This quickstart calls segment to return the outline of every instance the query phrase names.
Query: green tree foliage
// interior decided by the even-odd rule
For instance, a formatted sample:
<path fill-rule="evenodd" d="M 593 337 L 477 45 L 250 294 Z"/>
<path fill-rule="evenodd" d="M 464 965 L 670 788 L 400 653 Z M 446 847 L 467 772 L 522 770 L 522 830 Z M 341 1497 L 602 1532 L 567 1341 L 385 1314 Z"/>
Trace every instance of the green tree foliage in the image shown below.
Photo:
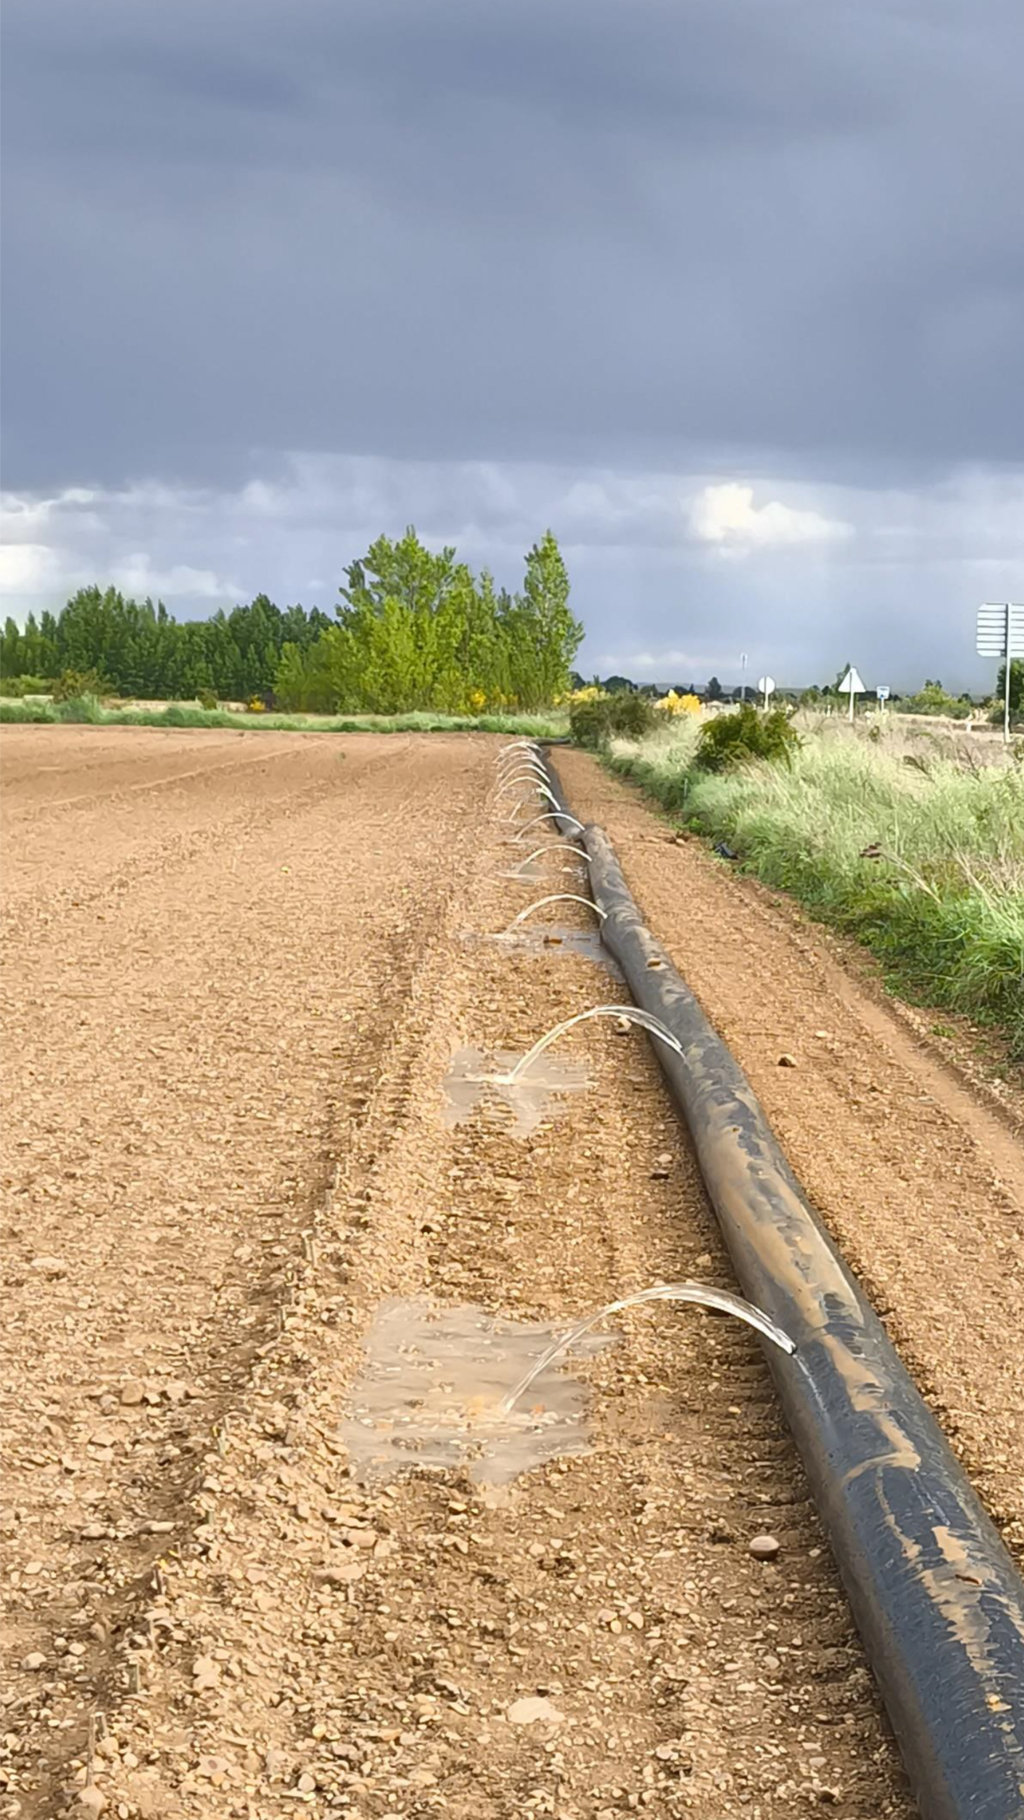
<path fill-rule="evenodd" d="M 450 713 L 546 708 L 569 691 L 572 660 L 582 638 L 582 627 L 569 610 L 569 580 L 555 537 L 548 531 L 527 554 L 522 591 L 513 595 L 498 589 L 487 571 L 475 576 L 450 547 L 433 553 L 409 530 L 395 542 L 383 536 L 347 570 L 336 622 L 318 610 L 280 609 L 265 595 L 202 622 L 177 622 L 160 602 L 128 600 L 113 588 L 82 588 L 57 616 L 29 617 L 23 629 L 8 618 L 0 642 L 0 672 L 7 680 L 25 676 L 50 679 L 74 672 L 102 677 L 110 694 L 159 699 L 262 700 L 295 711 L 397 713 L 419 709 Z"/>
<path fill-rule="evenodd" d="M 569 578 L 556 540 L 549 529 L 527 555 L 523 592 L 511 605 L 508 625 L 519 667 L 518 692 L 523 706 L 542 706 L 567 690 L 571 661 L 583 637 L 583 625 L 572 616 L 569 606 Z"/>
<path fill-rule="evenodd" d="M 391 714 L 411 710 L 463 713 L 494 709 L 547 707 L 570 689 L 571 662 L 583 635 L 568 606 L 569 581 L 556 541 L 549 531 L 527 555 L 523 592 L 513 595 L 498 589 L 486 570 L 476 577 L 451 547 L 431 552 L 411 528 L 399 539 L 377 538 L 364 557 L 348 566 L 336 623 L 311 646 L 283 651 L 276 675 L 275 697 L 283 707 Z"/>
<path fill-rule="evenodd" d="M 1009 700 L 1011 721 L 1024 716 L 1024 659 L 1012 658 L 1010 662 L 1010 677 Z M 1003 716 L 1006 690 L 1006 666 L 1005 661 L 999 668 L 991 718 L 1001 720 Z"/>
<path fill-rule="evenodd" d="M 926 679 L 921 690 L 915 694 L 904 697 L 900 704 L 901 712 L 965 719 L 972 713 L 972 705 L 969 697 L 952 697 L 939 680 Z"/>
<path fill-rule="evenodd" d="M 176 622 L 161 602 L 136 602 L 112 588 L 79 589 L 58 615 L 29 616 L 23 629 L 8 617 L 0 643 L 0 672 L 9 680 L 23 675 L 51 679 L 70 673 L 99 675 L 110 693 L 152 699 L 190 699 L 202 693 L 225 699 L 270 698 L 282 651 L 288 641 L 302 649 L 317 640 L 332 623 L 325 614 L 295 606 L 283 612 L 264 595 L 226 615 L 222 610 L 205 622 Z"/>

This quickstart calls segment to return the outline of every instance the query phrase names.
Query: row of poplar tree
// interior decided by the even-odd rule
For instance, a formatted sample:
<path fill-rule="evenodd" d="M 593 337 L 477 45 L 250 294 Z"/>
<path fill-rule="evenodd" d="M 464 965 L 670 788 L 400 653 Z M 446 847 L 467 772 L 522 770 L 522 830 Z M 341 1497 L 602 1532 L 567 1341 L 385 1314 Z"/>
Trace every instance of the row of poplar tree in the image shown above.
<path fill-rule="evenodd" d="M 365 557 L 349 566 L 334 621 L 318 609 L 279 608 L 265 596 L 205 620 L 178 622 L 160 602 L 127 600 L 116 589 L 83 588 L 55 615 L 30 616 L 22 629 L 8 618 L 0 645 L 0 670 L 5 678 L 38 678 L 42 684 L 69 672 L 90 674 L 104 691 L 122 696 L 186 700 L 210 694 L 221 700 L 259 700 L 290 710 L 394 712 L 420 708 L 449 712 L 546 706 L 566 691 L 583 628 L 570 612 L 568 575 L 555 537 L 548 531 L 527 554 L 522 588 L 514 594 L 498 588 L 487 571 L 474 575 L 452 548 L 430 552 L 410 528 L 401 539 L 378 538 Z"/>

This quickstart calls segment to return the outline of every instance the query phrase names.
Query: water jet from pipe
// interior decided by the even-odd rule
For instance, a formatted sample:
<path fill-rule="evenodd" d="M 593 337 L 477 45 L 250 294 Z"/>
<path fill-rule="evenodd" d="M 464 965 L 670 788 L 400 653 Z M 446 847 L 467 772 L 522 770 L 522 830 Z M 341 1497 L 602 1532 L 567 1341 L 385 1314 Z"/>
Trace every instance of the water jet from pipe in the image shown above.
<path fill-rule="evenodd" d="M 689 1282 L 655 1286 L 609 1303 L 573 1327 L 567 1335 L 551 1344 L 502 1401 L 501 1408 L 504 1413 L 509 1413 L 535 1380 L 552 1361 L 570 1348 L 603 1318 L 635 1305 L 656 1301 L 675 1301 L 706 1306 L 731 1315 L 745 1322 L 785 1353 L 791 1356 L 797 1351 L 793 1340 L 763 1312 L 737 1295 Z"/>

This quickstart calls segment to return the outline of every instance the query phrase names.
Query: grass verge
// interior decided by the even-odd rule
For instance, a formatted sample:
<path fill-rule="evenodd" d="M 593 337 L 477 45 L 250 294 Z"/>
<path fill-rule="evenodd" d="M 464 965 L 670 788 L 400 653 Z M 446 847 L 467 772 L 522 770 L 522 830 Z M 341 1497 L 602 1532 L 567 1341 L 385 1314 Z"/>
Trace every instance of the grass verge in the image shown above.
<path fill-rule="evenodd" d="M 559 713 L 461 716 L 419 711 L 393 715 L 354 715 L 326 716 L 246 713 L 173 703 L 162 709 L 106 708 L 95 697 L 85 696 L 59 703 L 41 699 L 0 699 L 0 723 L 41 724 L 90 724 L 108 726 L 145 726 L 161 728 L 230 728 L 248 731 L 262 730 L 335 733 L 364 731 L 382 733 L 476 731 L 547 738 L 562 737 L 568 729 L 567 717 Z"/>
<path fill-rule="evenodd" d="M 913 1002 L 944 1007 L 995 1027 L 1008 1036 L 1015 1061 L 1024 1061 L 1024 770 L 1021 766 L 965 768 L 947 759 L 910 760 L 862 741 L 810 736 L 789 764 L 754 762 L 718 776 L 701 772 L 693 763 L 698 729 L 687 727 L 636 742 L 614 741 L 605 758 L 613 770 L 640 783 L 680 824 L 732 849 L 742 869 L 796 897 L 814 917 L 857 938 L 881 961 L 889 986 Z"/>

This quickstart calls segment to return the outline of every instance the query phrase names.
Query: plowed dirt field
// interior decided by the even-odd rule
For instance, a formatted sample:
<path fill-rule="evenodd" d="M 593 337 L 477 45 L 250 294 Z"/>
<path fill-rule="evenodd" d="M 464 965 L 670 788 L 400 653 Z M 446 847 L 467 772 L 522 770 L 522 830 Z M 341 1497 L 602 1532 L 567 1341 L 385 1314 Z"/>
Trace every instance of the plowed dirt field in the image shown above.
<path fill-rule="evenodd" d="M 581 889 L 567 854 L 541 855 L 525 884 L 506 876 L 532 845 L 508 846 L 490 738 L 323 736 L 46 728 L 3 729 L 4 1252 L 2 1553 L 8 1671 L 1 1700 L 0 1815 L 263 1816 L 606 1820 L 622 1814 L 910 1820 L 903 1777 L 756 1340 L 738 1323 L 672 1307 L 627 1311 L 602 1329 L 609 1343 L 553 1369 L 507 1420 L 496 1403 L 543 1341 L 617 1296 L 680 1277 L 734 1288 L 696 1172 L 643 1036 L 595 1021 L 558 1044 L 547 1091 L 525 1106 L 478 1081 L 564 1016 L 624 995 L 586 939 L 594 920 L 578 903 L 546 906 L 511 941 L 490 940 L 537 896 Z M 750 1072 L 797 1170 L 865 1277 L 998 1519 L 1009 1519 L 1019 1494 L 1022 1163 L 1010 1132 L 855 984 L 816 934 L 693 848 L 669 845 L 664 826 L 586 758 L 568 754 L 560 768 L 578 814 L 606 821 L 640 904 Z M 780 1545 L 768 1561 L 748 1547 L 764 1531 Z"/>

